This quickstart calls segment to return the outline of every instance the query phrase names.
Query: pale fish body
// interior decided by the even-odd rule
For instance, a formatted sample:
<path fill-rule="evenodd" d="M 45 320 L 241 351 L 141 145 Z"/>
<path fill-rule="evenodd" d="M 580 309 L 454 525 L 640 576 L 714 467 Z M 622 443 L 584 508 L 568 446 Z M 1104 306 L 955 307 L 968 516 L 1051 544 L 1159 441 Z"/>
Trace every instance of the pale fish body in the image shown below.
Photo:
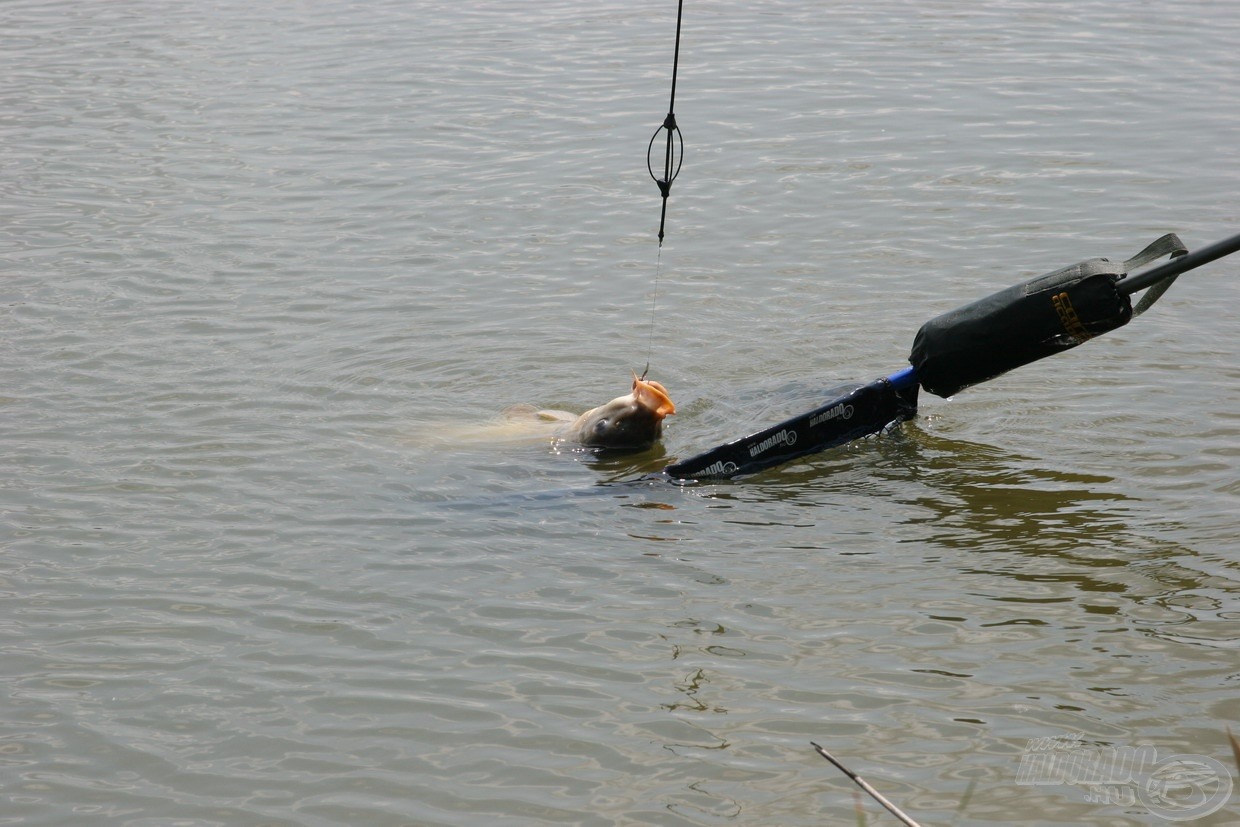
<path fill-rule="evenodd" d="M 642 450 L 654 444 L 661 435 L 663 418 L 676 412 L 664 386 L 657 382 L 635 377 L 631 392 L 579 415 L 560 410 L 541 410 L 527 403 L 508 407 L 494 422 L 477 424 L 441 423 L 423 430 L 417 441 L 432 444 L 490 444 L 551 440 L 559 444 L 575 444 L 595 448 L 630 450 Z"/>

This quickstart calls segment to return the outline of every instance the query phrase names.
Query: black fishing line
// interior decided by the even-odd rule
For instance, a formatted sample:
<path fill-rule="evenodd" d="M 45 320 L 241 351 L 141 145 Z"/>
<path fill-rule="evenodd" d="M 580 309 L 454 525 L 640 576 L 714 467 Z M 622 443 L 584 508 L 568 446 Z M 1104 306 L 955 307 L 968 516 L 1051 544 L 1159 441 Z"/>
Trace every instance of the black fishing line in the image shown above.
<path fill-rule="evenodd" d="M 683 139 L 674 112 L 683 12 L 683 0 L 678 0 L 678 5 L 671 89 L 668 112 L 661 126 L 656 129 L 648 145 L 647 158 L 648 171 L 661 193 L 661 211 L 658 235 L 658 250 L 656 266 L 656 276 L 652 301 L 646 366 L 641 378 L 645 378 L 649 369 L 649 359 L 652 352 L 655 315 L 661 271 L 661 251 L 665 233 L 667 202 L 672 184 L 679 174 L 683 160 Z M 661 178 L 655 173 L 653 155 L 656 142 L 665 131 L 663 174 Z"/>
<path fill-rule="evenodd" d="M 683 160 L 683 140 L 674 113 L 683 11 L 683 0 L 678 0 L 678 7 L 669 110 L 662 125 L 656 129 L 649 143 L 647 156 L 648 170 L 660 191 L 662 200 L 658 240 L 661 248 L 665 233 L 667 202 L 672 184 L 679 173 Z M 662 179 L 654 171 L 653 153 L 655 144 L 662 132 L 666 132 L 663 171 Z"/>

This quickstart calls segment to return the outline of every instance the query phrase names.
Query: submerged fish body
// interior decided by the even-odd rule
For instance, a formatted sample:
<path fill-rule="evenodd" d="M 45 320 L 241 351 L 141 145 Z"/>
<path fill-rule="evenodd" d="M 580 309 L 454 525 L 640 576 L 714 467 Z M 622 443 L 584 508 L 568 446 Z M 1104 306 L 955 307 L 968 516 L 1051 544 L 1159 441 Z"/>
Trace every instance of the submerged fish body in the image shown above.
<path fill-rule="evenodd" d="M 518 443 L 547 440 L 560 445 L 575 444 L 590 448 L 626 451 L 641 451 L 653 445 L 661 436 L 663 418 L 675 413 L 675 407 L 661 383 L 634 377 L 632 392 L 579 415 L 565 411 L 540 409 L 528 404 L 518 404 L 505 409 L 496 420 L 484 424 L 443 423 L 422 432 L 419 441 L 430 444 L 453 444 Z"/>
<path fill-rule="evenodd" d="M 661 436 L 663 418 L 675 413 L 675 407 L 662 383 L 634 376 L 631 392 L 578 416 L 559 437 L 563 441 L 575 442 L 588 447 L 627 450 L 640 450 L 652 446 Z"/>

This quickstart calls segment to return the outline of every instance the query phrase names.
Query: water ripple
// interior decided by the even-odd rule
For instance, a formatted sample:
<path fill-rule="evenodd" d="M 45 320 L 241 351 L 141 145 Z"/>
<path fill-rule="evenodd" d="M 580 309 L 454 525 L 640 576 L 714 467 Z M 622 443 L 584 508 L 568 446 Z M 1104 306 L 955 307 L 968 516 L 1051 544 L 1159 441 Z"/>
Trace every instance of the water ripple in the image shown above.
<path fill-rule="evenodd" d="M 1169 229 L 1195 246 L 1235 232 L 1237 15 L 1213 4 L 1030 3 L 729 3 L 687 9 L 677 110 L 688 148 L 661 257 L 655 254 L 658 200 L 641 155 L 666 106 L 674 7 L 664 4 L 313 2 L 291 5 L 17 2 L 0 6 L 4 51 L 0 320 L 0 596 L 2 809 L 9 824 L 547 825 L 815 824 L 856 821 L 852 788 L 807 748 L 811 738 L 864 765 L 866 776 L 924 821 L 944 821 L 976 781 L 961 823 L 999 824 L 1036 809 L 1045 824 L 1113 824 L 1133 813 L 1085 799 L 1086 789 L 1013 784 L 1029 741 L 1079 732 L 1089 743 L 1227 758 L 1220 723 L 1234 718 L 1234 672 L 1219 655 L 1236 648 L 1236 283 L 1223 261 L 1188 277 L 1149 316 L 1086 347 L 947 401 L 925 399 L 921 418 L 891 434 L 740 481 L 682 487 L 637 478 L 673 460 L 821 403 L 831 387 L 891 373 L 925 319 L 1014 282 L 1094 255 L 1126 256 Z M 622 393 L 647 357 L 678 403 L 660 449 L 618 460 L 550 446 L 453 440 L 514 402 L 580 410 Z M 657 262 L 660 273 L 653 350 L 646 339 Z"/>

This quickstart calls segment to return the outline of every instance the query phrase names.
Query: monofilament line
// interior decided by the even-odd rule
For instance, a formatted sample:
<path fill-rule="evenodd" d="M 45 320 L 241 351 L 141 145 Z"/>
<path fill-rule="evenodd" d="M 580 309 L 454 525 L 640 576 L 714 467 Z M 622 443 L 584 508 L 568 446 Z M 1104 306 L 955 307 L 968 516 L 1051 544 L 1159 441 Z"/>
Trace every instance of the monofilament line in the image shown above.
<path fill-rule="evenodd" d="M 645 379 L 648 373 L 653 349 L 653 340 L 657 303 L 657 299 L 661 274 L 661 254 L 662 246 L 660 245 L 658 249 L 656 265 L 656 276 L 651 301 L 651 305 L 650 320 L 648 334 L 648 341 L 646 365 L 641 378 Z"/>

